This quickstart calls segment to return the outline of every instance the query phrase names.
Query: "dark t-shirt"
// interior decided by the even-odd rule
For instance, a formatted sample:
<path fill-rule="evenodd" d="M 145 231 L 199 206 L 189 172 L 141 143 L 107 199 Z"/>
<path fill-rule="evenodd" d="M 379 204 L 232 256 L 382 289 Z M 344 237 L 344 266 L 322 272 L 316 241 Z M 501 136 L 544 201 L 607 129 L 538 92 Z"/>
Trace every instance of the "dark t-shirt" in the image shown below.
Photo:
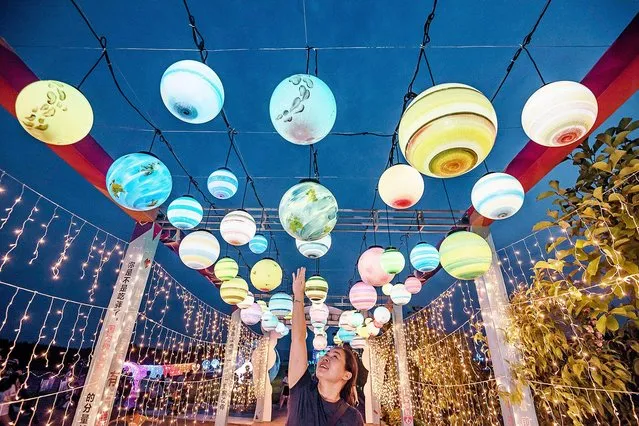
<path fill-rule="evenodd" d="M 326 426 L 336 411 L 338 411 L 341 405 L 347 403 L 343 400 L 333 403 L 325 401 L 319 394 L 317 381 L 313 379 L 307 370 L 297 383 L 290 390 L 290 394 L 288 408 L 287 426 Z M 344 413 L 335 424 L 335 426 L 363 426 L 364 424 L 361 414 L 352 406 L 348 406 Z"/>

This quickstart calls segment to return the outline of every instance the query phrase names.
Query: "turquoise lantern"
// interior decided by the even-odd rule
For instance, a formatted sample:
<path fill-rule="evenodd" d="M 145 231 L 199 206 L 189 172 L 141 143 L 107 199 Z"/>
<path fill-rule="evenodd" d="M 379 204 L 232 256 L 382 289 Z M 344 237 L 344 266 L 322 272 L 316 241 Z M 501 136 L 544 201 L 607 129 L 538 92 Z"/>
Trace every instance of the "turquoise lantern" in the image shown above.
<path fill-rule="evenodd" d="M 291 188 L 282 196 L 279 206 L 279 219 L 283 227 L 289 235 L 299 240 L 306 241 L 313 241 L 318 240 L 329 234 L 336 225 L 338 209 L 337 201 L 331 192 L 314 179 L 305 179 Z"/>
<path fill-rule="evenodd" d="M 281 292 L 279 292 L 272 295 L 269 301 L 268 305 L 269 309 L 275 316 L 279 317 L 283 317 L 291 313 L 293 308 L 293 299 L 291 295 Z"/>
<path fill-rule="evenodd" d="M 222 199 L 229 199 L 237 192 L 239 184 L 238 180 L 234 173 L 229 169 L 225 167 L 222 167 L 211 173 L 207 181 L 207 187 L 209 191 L 215 198 Z"/>
<path fill-rule="evenodd" d="M 420 242 L 412 249 L 409 256 L 412 266 L 420 272 L 429 272 L 434 270 L 438 267 L 440 258 L 437 248 L 425 242 Z"/>
<path fill-rule="evenodd" d="M 519 211 L 524 202 L 525 193 L 522 185 L 516 178 L 506 173 L 495 173 L 487 173 L 475 183 L 471 193 L 471 200 L 474 208 L 484 217 L 495 220 L 501 220 L 512 216 Z"/>
<path fill-rule="evenodd" d="M 185 195 L 174 200 L 170 203 L 167 209 L 167 217 L 170 223 L 178 229 L 187 230 L 196 227 L 201 221 L 203 217 L 203 209 L 200 203 L 193 197 L 189 195 Z"/>
<path fill-rule="evenodd" d="M 155 155 L 145 152 L 125 154 L 113 162 L 106 173 L 106 186 L 111 197 L 116 203 L 125 208 L 136 211 L 146 211 L 158 207 L 166 201 L 172 191 L 172 177 L 167 167 Z"/>
<path fill-rule="evenodd" d="M 256 234 L 249 242 L 249 250 L 255 254 L 262 254 L 267 250 L 268 246 L 268 240 L 264 235 L 260 234 Z"/>
<path fill-rule="evenodd" d="M 356 331 L 349 331 L 342 328 L 340 328 L 337 333 L 337 335 L 342 342 L 345 343 L 349 343 L 354 339 L 356 335 Z"/>

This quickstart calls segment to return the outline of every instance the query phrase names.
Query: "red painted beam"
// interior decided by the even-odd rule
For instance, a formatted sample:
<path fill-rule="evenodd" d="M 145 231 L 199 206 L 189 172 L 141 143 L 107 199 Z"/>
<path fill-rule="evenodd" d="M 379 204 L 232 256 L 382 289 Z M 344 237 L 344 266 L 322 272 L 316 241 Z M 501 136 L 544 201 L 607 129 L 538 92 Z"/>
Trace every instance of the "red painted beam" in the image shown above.
<path fill-rule="evenodd" d="M 47 145 L 50 149 L 66 162 L 97 189 L 111 200 L 107 190 L 105 177 L 108 169 L 113 162 L 113 160 L 91 135 L 87 135 L 84 139 L 72 145 L 63 146 Z M 18 94 L 25 86 L 39 79 L 1 37 L 0 39 L 0 105 L 15 117 L 15 101 Z M 122 209 L 137 222 L 151 222 L 156 218 L 157 209 L 141 212 Z"/>
<path fill-rule="evenodd" d="M 638 13 L 616 40 L 582 80 L 581 83 L 588 87 L 596 96 L 598 103 L 598 115 L 593 128 L 595 130 L 635 93 L 639 90 L 639 15 Z M 559 147 L 544 147 L 530 140 L 506 167 L 505 172 L 517 178 L 523 186 L 526 192 L 534 186 L 562 161 L 589 135 L 570 145 Z M 488 226 L 492 221 L 482 216 L 471 207 L 467 211 L 472 225 L 479 226 Z"/>

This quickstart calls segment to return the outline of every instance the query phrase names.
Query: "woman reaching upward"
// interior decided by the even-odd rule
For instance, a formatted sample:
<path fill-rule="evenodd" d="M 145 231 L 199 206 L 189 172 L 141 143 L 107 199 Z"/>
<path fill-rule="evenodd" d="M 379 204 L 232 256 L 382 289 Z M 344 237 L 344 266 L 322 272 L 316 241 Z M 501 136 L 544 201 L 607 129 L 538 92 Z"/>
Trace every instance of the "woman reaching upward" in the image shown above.
<path fill-rule="evenodd" d="M 356 399 L 355 386 L 357 375 L 357 361 L 355 355 L 348 348 L 333 348 L 317 362 L 316 377 L 312 378 L 308 370 L 308 359 L 306 343 L 306 326 L 304 306 L 305 268 L 299 268 L 293 276 L 293 285 L 294 303 L 292 320 L 291 345 L 288 374 L 290 393 L 288 408 L 287 426 L 360 426 L 364 424 L 361 415 L 354 407 Z"/>

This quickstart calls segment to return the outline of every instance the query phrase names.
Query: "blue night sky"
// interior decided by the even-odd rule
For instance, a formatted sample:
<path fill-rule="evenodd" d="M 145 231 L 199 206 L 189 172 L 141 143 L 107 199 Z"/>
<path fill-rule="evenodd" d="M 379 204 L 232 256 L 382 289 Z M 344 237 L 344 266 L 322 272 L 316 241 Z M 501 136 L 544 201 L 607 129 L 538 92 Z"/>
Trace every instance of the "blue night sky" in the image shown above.
<path fill-rule="evenodd" d="M 266 207 L 277 207 L 282 194 L 308 172 L 308 149 L 288 143 L 274 131 L 267 112 L 271 92 L 284 77 L 305 71 L 306 45 L 319 48 L 319 75 L 333 91 L 337 102 L 337 118 L 333 132 L 392 132 L 399 118 L 403 96 L 414 69 L 423 23 L 431 7 L 431 2 L 364 0 L 333 1 L 307 0 L 299 0 L 277 1 L 272 0 L 215 2 L 192 0 L 191 8 L 210 51 L 208 63 L 222 79 L 226 94 L 225 109 L 237 134 L 236 143 Z M 160 99 L 159 80 L 165 69 L 178 59 L 198 59 L 181 1 L 84 1 L 80 4 L 99 34 L 105 35 L 117 75 L 132 100 L 165 132 L 183 163 L 204 189 L 210 172 L 223 165 L 229 143 L 221 118 L 199 126 L 183 123 L 170 114 Z M 493 1 L 456 0 L 440 2 L 432 27 L 428 54 L 436 82 L 461 82 L 475 87 L 490 97 L 497 87 L 516 48 L 535 21 L 545 1 Z M 101 53 L 98 45 L 69 1 L 44 2 L 0 0 L 0 34 L 41 79 L 58 79 L 76 85 Z M 581 80 L 639 10 L 639 1 L 613 0 L 605 2 L 569 0 L 553 2 L 529 46 L 546 80 Z M 29 136 L 8 112 L 0 111 L 1 146 L 0 167 L 56 202 L 126 241 L 134 227 L 131 219 L 40 142 Z M 376 184 L 387 160 L 390 138 L 329 136 L 317 145 L 322 183 L 334 193 L 341 208 L 370 208 Z M 94 109 L 95 123 L 91 133 L 113 158 L 148 148 L 153 132 L 118 95 L 103 63 L 81 88 Z M 522 55 L 494 103 L 499 122 L 498 138 L 487 162 L 492 170 L 502 170 L 527 141 L 519 119 L 527 97 L 541 85 L 530 62 Z M 529 234 L 533 224 L 542 219 L 549 204 L 534 200 L 552 178 L 569 184 L 575 175 L 569 163 L 562 163 L 528 194 L 524 207 L 515 217 L 492 226 L 497 248 Z M 330 284 L 329 294 L 345 294 L 359 253 L 361 234 L 335 233 L 331 250 L 322 260 L 322 274 Z M 190 290 L 225 312 L 231 311 L 208 281 L 182 264 L 177 256 L 165 247 L 158 248 L 157 260 Z M 72 279 L 51 283 L 46 270 L 8 269 L 1 279 L 25 285 L 72 297 L 74 283 Z M 453 209 L 468 208 L 472 185 L 485 171 L 480 167 L 468 174 L 447 181 Z M 298 253 L 291 237 L 278 231 L 276 238 L 286 276 L 299 265 L 314 265 Z M 163 145 L 155 143 L 154 151 L 174 174 L 172 199 L 187 192 L 188 180 Z M 447 209 L 441 181 L 426 177 L 424 195 L 416 208 Z M 425 304 L 453 281 L 441 270 L 414 300 L 414 304 Z M 603 127 L 639 112 L 639 97 L 635 94 Z M 413 87 L 417 93 L 431 86 L 424 68 Z M 241 194 L 216 204 L 220 207 L 240 208 Z M 232 154 L 229 166 L 244 181 L 238 159 Z M 259 260 L 246 246 L 241 249 L 249 264 Z M 246 206 L 257 207 L 256 199 L 249 193 Z M 429 235 L 424 239 L 436 244 L 442 235 Z M 2 252 L 9 242 L 7 234 L 2 234 Z M 393 244 L 400 245 L 399 235 L 394 236 Z"/>

